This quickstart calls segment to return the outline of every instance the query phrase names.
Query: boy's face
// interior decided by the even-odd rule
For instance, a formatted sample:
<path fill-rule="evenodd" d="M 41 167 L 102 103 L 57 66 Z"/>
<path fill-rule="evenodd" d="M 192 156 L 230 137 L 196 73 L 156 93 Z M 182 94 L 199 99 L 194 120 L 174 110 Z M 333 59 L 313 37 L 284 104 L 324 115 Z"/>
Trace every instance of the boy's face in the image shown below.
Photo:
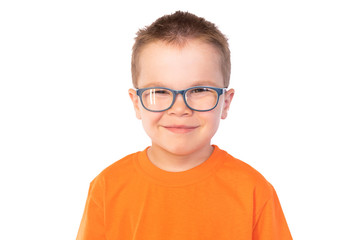
<path fill-rule="evenodd" d="M 146 45 L 142 51 L 138 62 L 140 70 L 138 80 L 138 84 L 139 88 L 153 87 L 164 87 L 176 90 L 181 90 L 196 86 L 207 86 L 223 88 L 224 84 L 221 68 L 221 59 L 217 50 L 211 45 L 198 40 L 189 40 L 183 47 L 179 47 L 159 41 Z M 150 112 L 143 108 L 138 97 L 134 89 L 130 89 L 129 93 L 134 105 L 137 118 L 141 119 L 146 132 L 152 140 L 152 147 L 161 149 L 176 155 L 187 155 L 210 148 L 211 140 L 217 130 L 219 125 L 220 119 L 225 119 L 234 93 L 232 89 L 221 95 L 217 107 L 211 111 L 203 112 L 193 111 L 186 106 L 181 95 L 177 96 L 174 104 L 170 109 L 163 112 Z"/>

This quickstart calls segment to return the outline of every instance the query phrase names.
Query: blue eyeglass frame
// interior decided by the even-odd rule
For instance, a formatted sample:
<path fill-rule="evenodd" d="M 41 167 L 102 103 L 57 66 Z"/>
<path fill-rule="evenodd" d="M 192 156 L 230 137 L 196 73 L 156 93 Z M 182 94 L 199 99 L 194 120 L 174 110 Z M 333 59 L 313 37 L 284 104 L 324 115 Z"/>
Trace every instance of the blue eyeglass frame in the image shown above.
<path fill-rule="evenodd" d="M 205 86 L 195 86 L 182 90 L 174 90 L 169 88 L 163 87 L 153 87 L 136 89 L 136 93 L 139 97 L 142 105 L 146 110 L 153 112 L 161 112 L 169 110 L 174 104 L 176 99 L 177 94 L 181 94 L 183 98 L 185 105 L 190 109 L 194 111 L 203 112 L 210 111 L 217 107 L 219 100 L 220 96 L 225 92 L 227 88 L 221 88 Z M 205 110 L 198 110 L 191 107 L 188 104 L 185 96 L 187 91 L 197 88 L 208 88 L 216 91 L 217 93 L 217 100 L 215 105 L 213 108 Z M 146 107 L 143 102 L 142 97 L 142 93 L 147 90 L 149 90 L 150 89 L 164 89 L 168 90 L 173 93 L 173 98 L 172 102 L 169 107 L 163 110 L 151 110 Z"/>

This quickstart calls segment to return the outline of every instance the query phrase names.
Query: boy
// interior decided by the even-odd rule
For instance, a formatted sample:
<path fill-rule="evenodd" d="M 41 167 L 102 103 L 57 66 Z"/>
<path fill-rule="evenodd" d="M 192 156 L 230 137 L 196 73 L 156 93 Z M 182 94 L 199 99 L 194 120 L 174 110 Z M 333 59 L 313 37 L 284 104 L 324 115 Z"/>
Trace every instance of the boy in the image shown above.
<path fill-rule="evenodd" d="M 220 120 L 226 118 L 234 93 L 234 89 L 228 89 L 230 74 L 230 54 L 226 37 L 211 23 L 190 13 L 178 12 L 161 17 L 149 26 L 139 31 L 133 48 L 132 63 L 132 73 L 133 83 L 136 90 L 130 89 L 129 94 L 133 103 L 137 118 L 142 120 L 143 126 L 152 141 L 152 145 L 143 151 L 132 154 L 111 165 L 95 178 L 91 183 L 88 198 L 78 234 L 77 240 L 125 240 L 129 239 L 180 240 L 197 240 L 201 239 L 232 240 L 269 239 L 284 240 L 292 239 L 274 189 L 257 171 L 211 144 L 211 139 L 217 130 Z"/>

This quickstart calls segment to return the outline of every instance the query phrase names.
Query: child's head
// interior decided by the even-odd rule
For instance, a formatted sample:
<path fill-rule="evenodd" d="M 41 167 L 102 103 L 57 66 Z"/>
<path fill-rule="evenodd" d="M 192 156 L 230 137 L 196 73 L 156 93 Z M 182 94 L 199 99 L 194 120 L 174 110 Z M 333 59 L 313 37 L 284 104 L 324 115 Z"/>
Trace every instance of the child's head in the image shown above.
<path fill-rule="evenodd" d="M 211 139 L 218 129 L 220 119 L 225 119 L 234 93 L 233 89 L 225 90 L 229 84 L 230 66 L 230 55 L 226 39 L 214 25 L 189 13 L 176 12 L 172 15 L 162 17 L 149 27 L 144 30 L 139 31 L 133 51 L 132 65 L 133 81 L 137 90 L 130 89 L 129 93 L 134 105 L 137 118 L 141 119 L 146 132 L 152 140 L 152 149 L 160 148 L 172 153 L 180 155 L 188 155 L 198 152 L 209 152 Z"/>
<path fill-rule="evenodd" d="M 212 45 L 218 52 L 221 57 L 221 68 L 224 83 L 223 87 L 228 87 L 229 85 L 231 68 L 230 56 L 230 52 L 227 39 L 218 29 L 213 23 L 207 21 L 203 18 L 198 17 L 192 13 L 178 11 L 171 15 L 166 15 L 156 20 L 154 23 L 147 27 L 138 31 L 133 49 L 131 65 L 132 73 L 132 79 L 134 87 L 138 89 L 138 79 L 141 69 L 139 65 L 139 58 L 143 49 L 149 44 L 158 41 L 181 48 L 186 45 L 188 41 L 196 39 Z"/>

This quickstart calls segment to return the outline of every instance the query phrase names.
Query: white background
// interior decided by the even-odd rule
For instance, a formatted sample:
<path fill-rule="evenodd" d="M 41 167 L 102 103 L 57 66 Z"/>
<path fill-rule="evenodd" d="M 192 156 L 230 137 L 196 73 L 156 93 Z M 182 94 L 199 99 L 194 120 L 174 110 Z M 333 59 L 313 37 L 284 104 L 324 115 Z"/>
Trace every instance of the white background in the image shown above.
<path fill-rule="evenodd" d="M 0 239 L 47 239 L 56 240 L 75 239 L 83 211 L 90 181 L 104 168 L 128 154 L 145 148 L 150 143 L 134 113 L 127 92 L 131 86 L 130 65 L 131 48 L 136 31 L 163 15 L 179 10 L 187 10 L 216 23 L 229 39 L 232 55 L 232 71 L 231 86 L 236 92 L 228 119 L 224 120 L 213 142 L 257 169 L 272 183 L 277 191 L 294 239 L 360 239 L 359 153 L 360 143 L 359 113 L 360 49 L 360 9 L 357 1 L 325 1 L 313 0 L 291 1 L 175 1 L 82 1 L 78 0 L 52 1 L 5 1 L 0 2 L 0 195 Z"/>

